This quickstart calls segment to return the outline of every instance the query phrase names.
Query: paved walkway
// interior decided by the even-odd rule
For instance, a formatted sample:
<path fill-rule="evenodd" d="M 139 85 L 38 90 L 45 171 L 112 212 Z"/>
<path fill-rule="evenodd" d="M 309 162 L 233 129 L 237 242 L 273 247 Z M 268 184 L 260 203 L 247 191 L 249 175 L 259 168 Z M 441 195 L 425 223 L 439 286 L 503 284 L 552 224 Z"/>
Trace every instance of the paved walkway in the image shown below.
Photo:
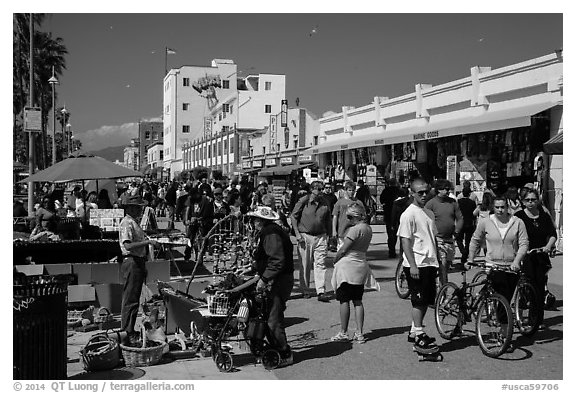
<path fill-rule="evenodd" d="M 419 362 L 405 338 L 410 326 L 410 301 L 399 299 L 394 290 L 394 274 L 397 260 L 382 259 L 387 255 L 386 234 L 383 226 L 374 226 L 374 238 L 368 253 L 369 264 L 381 286 L 381 292 L 372 291 L 365 294 L 364 301 L 366 311 L 365 332 L 368 341 L 364 344 L 332 343 L 328 339 L 339 330 L 338 304 L 336 300 L 326 303 L 319 302 L 316 298 L 304 299 L 295 291 L 286 309 L 287 336 L 294 351 L 295 364 L 289 367 L 268 372 L 260 365 L 254 366 L 251 355 L 242 355 L 246 350 L 237 350 L 234 359 L 236 370 L 228 374 L 219 373 L 211 358 L 197 358 L 189 360 L 179 360 L 141 369 L 115 370 L 108 373 L 83 374 L 79 363 L 70 362 L 68 375 L 74 378 L 99 379 L 214 379 L 386 379 L 390 380 L 492 379 L 547 380 L 562 379 L 563 343 L 563 313 L 562 256 L 553 259 L 553 269 L 550 276 L 550 289 L 558 296 L 557 310 L 546 312 L 545 319 L 548 329 L 537 333 L 533 341 L 515 334 L 513 339 L 517 348 L 513 353 L 504 355 L 499 359 L 490 359 L 482 354 L 473 335 L 473 324 L 466 325 L 465 336 L 452 341 L 443 340 L 438 336 L 433 320 L 433 312 L 431 308 L 425 317 L 426 331 L 437 339 L 444 354 L 444 361 L 439 363 Z M 73 358 L 91 334 L 77 334 L 69 339 L 69 358 Z M 450 275 L 450 281 L 460 282 L 459 272 Z M 355 330 L 353 315 L 350 324 L 350 335 Z M 326 277 L 329 283 L 332 272 L 330 268 Z"/>

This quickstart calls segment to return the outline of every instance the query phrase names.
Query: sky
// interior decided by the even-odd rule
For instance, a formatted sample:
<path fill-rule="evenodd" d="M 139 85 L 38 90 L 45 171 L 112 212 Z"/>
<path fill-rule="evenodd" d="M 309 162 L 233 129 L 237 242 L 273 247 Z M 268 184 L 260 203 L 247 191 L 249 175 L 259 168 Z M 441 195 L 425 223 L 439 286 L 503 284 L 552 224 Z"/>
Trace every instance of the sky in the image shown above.
<path fill-rule="evenodd" d="M 299 97 L 301 106 L 319 116 L 328 111 L 340 112 L 343 106 L 361 106 L 369 104 L 375 96 L 395 97 L 412 92 L 417 83 L 439 84 L 469 76 L 471 67 L 478 65 L 497 68 L 552 53 L 563 46 L 563 23 L 561 14 L 244 14 L 151 13 L 147 14 L 122 13 L 56 13 L 48 15 L 41 29 L 61 38 L 68 51 L 65 70 L 57 87 L 58 106 L 65 104 L 71 114 L 70 123 L 75 136 L 81 140 L 86 151 L 126 144 L 135 136 L 138 120 L 160 119 L 162 108 L 162 84 L 165 62 L 164 47 L 173 48 L 177 53 L 168 56 L 168 69 L 186 65 L 209 65 L 213 58 L 233 59 L 243 73 L 274 73 L 286 75 L 286 93 L 291 107 Z"/>

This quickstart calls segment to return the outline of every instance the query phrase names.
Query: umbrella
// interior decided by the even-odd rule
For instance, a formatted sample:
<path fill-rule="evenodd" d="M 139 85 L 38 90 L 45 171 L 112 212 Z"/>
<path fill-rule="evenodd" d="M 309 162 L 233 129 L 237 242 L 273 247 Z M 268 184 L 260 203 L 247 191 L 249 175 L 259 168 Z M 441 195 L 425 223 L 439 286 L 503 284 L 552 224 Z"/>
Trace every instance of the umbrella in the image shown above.
<path fill-rule="evenodd" d="M 81 180 L 96 179 L 112 179 L 130 177 L 143 177 L 142 173 L 113 163 L 101 157 L 85 153 L 77 153 L 62 161 L 61 161 L 50 167 L 36 173 L 20 182 L 50 182 L 57 183 Z"/>

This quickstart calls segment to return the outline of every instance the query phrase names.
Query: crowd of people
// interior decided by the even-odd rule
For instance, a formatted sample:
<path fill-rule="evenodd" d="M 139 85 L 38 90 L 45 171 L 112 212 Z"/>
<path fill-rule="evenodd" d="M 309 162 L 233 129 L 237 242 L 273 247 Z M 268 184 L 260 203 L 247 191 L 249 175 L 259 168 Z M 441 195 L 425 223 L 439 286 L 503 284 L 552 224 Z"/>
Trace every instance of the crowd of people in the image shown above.
<path fill-rule="evenodd" d="M 373 195 L 363 181 L 333 184 L 316 180 L 308 184 L 303 177 L 289 184 L 279 201 L 272 195 L 265 181 L 255 186 L 248 179 L 214 180 L 209 182 L 207 176 L 185 182 L 174 181 L 167 183 L 150 182 L 132 183 L 125 189 L 117 191 L 118 199 L 112 202 L 106 190 L 84 194 L 80 187 L 74 188 L 63 204 L 46 196 L 36 211 L 36 232 L 53 233 L 56 211 L 63 208 L 69 216 L 86 217 L 92 208 L 124 207 L 128 215 L 120 224 L 120 241 L 123 254 L 130 263 L 123 268 L 129 289 L 123 299 L 123 327 L 128 331 L 133 332 L 134 304 L 139 293 L 145 247 L 155 242 L 145 240 L 134 222 L 131 204 L 142 204 L 155 210 L 156 215 L 168 217 L 168 229 L 173 229 L 176 221 L 182 221 L 192 245 L 196 238 L 205 236 L 215 223 L 230 214 L 251 216 L 259 238 L 255 255 L 257 271 L 260 277 L 257 288 L 268 288 L 271 296 L 268 324 L 281 355 L 283 365 L 291 364 L 292 356 L 283 326 L 284 312 L 293 284 L 294 264 L 290 236 L 294 236 L 299 260 L 299 290 L 304 298 L 316 297 L 318 301 L 328 303 L 331 299 L 326 290 L 327 251 L 336 251 L 331 285 L 339 303 L 340 329 L 330 340 L 362 343 L 366 341 L 363 330 L 365 311 L 362 300 L 365 289 L 380 289 L 365 257 L 372 240 L 371 220 L 376 213 L 376 196 L 381 204 L 388 237 L 388 258 L 401 258 L 411 295 L 411 326 L 407 340 L 425 351 L 434 346 L 434 339 L 424 332 L 423 321 L 427 309 L 435 300 L 437 275 L 443 285 L 448 279 L 448 270 L 455 265 L 455 251 L 457 246 L 461 254 L 461 264 L 474 259 L 480 250 L 484 250 L 486 262 L 509 265 L 512 271 L 525 270 L 537 289 L 540 305 L 546 292 L 546 274 L 551 265 L 547 253 L 554 248 L 557 237 L 553 219 L 540 202 L 538 193 L 530 183 L 519 190 L 511 186 L 502 194 L 492 183 L 479 199 L 472 191 L 470 182 L 465 181 L 458 195 L 454 195 L 454 186 L 447 179 L 438 179 L 431 186 L 421 178 L 412 179 L 408 188 L 401 187 L 397 179 L 390 179 L 379 196 Z M 517 281 L 517 275 L 501 272 L 494 279 L 494 288 L 510 300 Z M 351 311 L 350 301 L 354 308 L 356 330 L 352 337 L 347 333 Z M 527 255 L 528 249 L 543 248 L 544 253 Z M 187 246 L 184 257 L 188 262 L 192 257 L 192 248 Z M 543 322 L 543 310 L 539 310 L 538 323 Z"/>

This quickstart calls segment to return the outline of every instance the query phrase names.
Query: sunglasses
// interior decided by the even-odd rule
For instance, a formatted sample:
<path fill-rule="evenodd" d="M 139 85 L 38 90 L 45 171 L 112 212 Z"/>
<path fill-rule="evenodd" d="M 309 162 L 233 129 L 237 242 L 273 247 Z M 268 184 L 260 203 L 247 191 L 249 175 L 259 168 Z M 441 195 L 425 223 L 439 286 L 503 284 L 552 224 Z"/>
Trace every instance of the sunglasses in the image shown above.
<path fill-rule="evenodd" d="M 538 200 L 535 198 L 525 198 L 524 201 L 527 202 L 535 202 Z"/>
<path fill-rule="evenodd" d="M 415 192 L 417 194 L 423 196 L 427 194 L 428 192 L 427 190 L 424 190 Z"/>

